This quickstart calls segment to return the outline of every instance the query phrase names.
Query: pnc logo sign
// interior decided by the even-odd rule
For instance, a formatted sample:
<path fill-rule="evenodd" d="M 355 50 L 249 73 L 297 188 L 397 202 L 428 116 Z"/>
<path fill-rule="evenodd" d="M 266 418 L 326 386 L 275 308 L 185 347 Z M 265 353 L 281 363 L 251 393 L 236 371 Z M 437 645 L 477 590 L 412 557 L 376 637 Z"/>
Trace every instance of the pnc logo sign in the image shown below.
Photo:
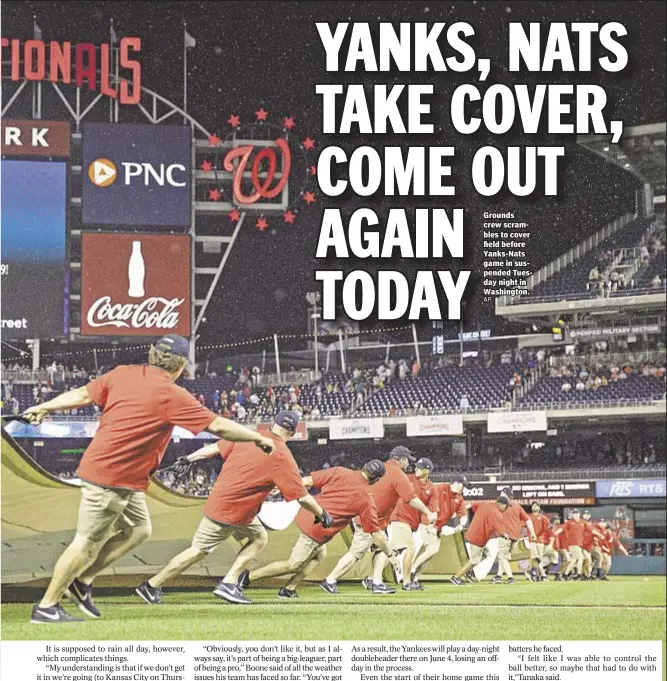
<path fill-rule="evenodd" d="M 148 187 L 153 185 L 163 187 L 167 186 L 174 187 L 183 187 L 187 185 L 186 167 L 182 164 L 157 164 L 134 162 L 121 162 L 120 183 L 125 186 L 138 185 Z M 118 168 L 114 162 L 106 158 L 98 158 L 91 162 L 88 169 L 88 177 L 95 186 L 104 188 L 113 185 L 119 176 Z"/>
<path fill-rule="evenodd" d="M 113 184 L 117 177 L 117 169 L 115 164 L 108 159 L 104 158 L 94 160 L 89 166 L 88 171 L 88 177 L 93 184 L 98 187 L 107 187 Z"/>

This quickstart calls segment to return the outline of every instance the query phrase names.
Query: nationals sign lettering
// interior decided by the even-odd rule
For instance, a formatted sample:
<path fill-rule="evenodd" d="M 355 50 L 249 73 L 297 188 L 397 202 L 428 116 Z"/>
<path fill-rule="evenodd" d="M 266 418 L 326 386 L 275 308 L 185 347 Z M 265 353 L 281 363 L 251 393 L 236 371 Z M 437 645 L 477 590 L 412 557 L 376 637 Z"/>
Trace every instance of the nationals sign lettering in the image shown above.
<path fill-rule="evenodd" d="M 81 334 L 91 336 L 161 336 L 168 333 L 176 333 L 188 338 L 191 328 L 190 301 L 190 263 L 191 241 L 188 235 L 133 234 L 82 233 Z"/>

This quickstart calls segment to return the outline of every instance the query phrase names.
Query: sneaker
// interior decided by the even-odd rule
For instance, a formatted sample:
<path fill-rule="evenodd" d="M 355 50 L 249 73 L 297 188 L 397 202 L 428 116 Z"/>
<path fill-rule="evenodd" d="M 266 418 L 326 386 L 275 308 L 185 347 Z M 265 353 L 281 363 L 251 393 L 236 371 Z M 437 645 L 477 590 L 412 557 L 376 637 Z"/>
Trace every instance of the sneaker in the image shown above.
<path fill-rule="evenodd" d="M 606 575 L 602 575 L 600 578 L 601 581 L 610 581 L 608 576 Z"/>
<path fill-rule="evenodd" d="M 298 594 L 297 594 L 296 590 L 291 590 L 285 587 L 281 587 L 278 593 L 278 599 L 292 599 L 299 598 Z"/>
<path fill-rule="evenodd" d="M 44 623 L 84 622 L 83 619 L 70 615 L 63 609 L 61 604 L 59 602 L 57 605 L 46 608 L 35 605 L 33 608 L 31 616 L 31 623 L 39 624 Z"/>
<path fill-rule="evenodd" d="M 424 590 L 422 584 L 421 586 L 420 582 L 415 580 L 411 583 L 412 585 L 413 590 L 422 591 Z"/>
<path fill-rule="evenodd" d="M 387 585 L 383 583 L 379 584 L 371 584 L 371 590 L 372 594 L 387 595 L 396 593 L 396 589 L 392 587 Z"/>
<path fill-rule="evenodd" d="M 475 579 L 474 571 L 470 570 L 464 575 L 464 579 L 470 583 L 474 583 Z"/>
<path fill-rule="evenodd" d="M 498 575 L 491 580 L 492 585 L 493 584 L 501 584 L 502 582 L 502 577 Z"/>
<path fill-rule="evenodd" d="M 373 582 L 371 578 L 366 578 L 361 581 L 361 585 L 367 590 L 371 590 L 373 586 Z"/>
<path fill-rule="evenodd" d="M 562 575 L 560 574 L 556 574 L 554 578 L 554 581 L 564 581 L 564 579 Z"/>
<path fill-rule="evenodd" d="M 463 581 L 459 578 L 455 576 L 448 581 L 452 584 L 456 586 L 461 586 L 463 585 Z"/>
<path fill-rule="evenodd" d="M 92 601 L 92 587 L 83 583 L 79 579 L 74 579 L 65 592 L 69 599 L 85 614 L 93 618 L 101 618 L 101 613 Z"/>
<path fill-rule="evenodd" d="M 148 581 L 144 581 L 135 589 L 135 593 L 141 597 L 144 601 L 150 605 L 158 605 L 162 603 L 161 599 L 162 595 L 162 587 L 152 587 Z"/>
<path fill-rule="evenodd" d="M 548 581 L 548 575 L 543 575 L 540 577 L 540 581 Z"/>
<path fill-rule="evenodd" d="M 409 583 L 404 583 L 402 586 L 402 590 L 405 591 L 409 591 L 416 590 L 412 582 L 407 582 Z"/>
<path fill-rule="evenodd" d="M 249 571 L 248 569 L 244 569 L 240 574 L 237 581 L 237 587 L 243 591 L 248 588 L 249 588 L 250 584 Z"/>
<path fill-rule="evenodd" d="M 510 577 L 503 583 L 506 584 L 514 584 L 515 582 L 515 581 L 514 577 Z"/>
<path fill-rule="evenodd" d="M 337 595 L 341 594 L 337 586 L 337 583 L 329 583 L 326 579 L 319 582 L 319 587 L 324 591 L 330 594 Z"/>
<path fill-rule="evenodd" d="M 223 583 L 221 580 L 216 587 L 213 592 L 216 596 L 231 603 L 238 604 L 251 604 L 251 601 L 236 584 Z"/>

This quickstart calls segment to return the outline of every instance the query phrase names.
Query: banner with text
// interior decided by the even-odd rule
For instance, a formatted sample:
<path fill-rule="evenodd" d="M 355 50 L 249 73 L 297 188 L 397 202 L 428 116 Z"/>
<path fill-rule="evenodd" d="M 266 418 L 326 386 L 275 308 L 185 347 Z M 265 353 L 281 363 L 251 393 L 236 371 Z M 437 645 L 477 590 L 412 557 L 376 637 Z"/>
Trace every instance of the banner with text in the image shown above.
<path fill-rule="evenodd" d="M 522 503 L 537 501 L 546 505 L 594 505 L 596 495 L 594 481 L 583 481 L 559 482 L 550 481 L 546 482 L 505 483 L 472 483 L 463 490 L 463 496 L 470 501 L 496 499 L 504 489 L 511 488 L 514 499 Z"/>
<path fill-rule="evenodd" d="M 176 333 L 186 337 L 190 335 L 191 316 L 190 311 L 190 259 L 191 239 L 186 235 L 82 233 L 82 248 L 81 334 L 92 336 L 161 336 L 168 333 Z"/>
<path fill-rule="evenodd" d="M 547 417 L 545 411 L 523 411 L 521 412 L 490 412 L 488 415 L 488 432 L 514 432 L 547 431 Z"/>
<path fill-rule="evenodd" d="M 332 440 L 349 439 L 358 439 L 381 438 L 384 436 L 384 426 L 383 419 L 379 418 L 374 418 L 370 419 L 346 419 L 340 420 L 332 419 L 329 423 L 329 438 Z"/>
<path fill-rule="evenodd" d="M 19 120 L 3 119 L 1 123 L 2 137 L 1 151 L 2 155 L 56 157 L 70 157 L 70 122 L 60 121 L 32 120 Z"/>
<path fill-rule="evenodd" d="M 600 498 L 665 498 L 666 494 L 667 486 L 665 479 L 629 479 L 627 480 L 604 480 L 596 482 L 596 496 Z"/>
<path fill-rule="evenodd" d="M 424 416 L 408 417 L 406 420 L 406 435 L 410 437 L 462 435 L 464 431 L 463 426 L 463 419 L 461 414 Z"/>

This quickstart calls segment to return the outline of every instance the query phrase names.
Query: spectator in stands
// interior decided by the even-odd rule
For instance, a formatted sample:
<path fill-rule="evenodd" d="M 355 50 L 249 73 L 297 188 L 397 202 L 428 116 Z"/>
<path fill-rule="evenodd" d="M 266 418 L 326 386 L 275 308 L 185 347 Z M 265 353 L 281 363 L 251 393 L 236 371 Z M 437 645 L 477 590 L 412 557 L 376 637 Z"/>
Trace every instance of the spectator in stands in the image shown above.
<path fill-rule="evenodd" d="M 468 399 L 467 395 L 463 394 L 460 400 L 460 410 L 464 413 L 466 413 L 470 408 L 470 403 Z"/>
<path fill-rule="evenodd" d="M 572 390 L 572 385 L 567 381 L 562 384 L 561 389 L 562 392 L 568 393 Z"/>
<path fill-rule="evenodd" d="M 581 378 L 579 378 L 575 386 L 575 390 L 577 391 L 581 391 L 585 390 L 585 384 Z"/>

